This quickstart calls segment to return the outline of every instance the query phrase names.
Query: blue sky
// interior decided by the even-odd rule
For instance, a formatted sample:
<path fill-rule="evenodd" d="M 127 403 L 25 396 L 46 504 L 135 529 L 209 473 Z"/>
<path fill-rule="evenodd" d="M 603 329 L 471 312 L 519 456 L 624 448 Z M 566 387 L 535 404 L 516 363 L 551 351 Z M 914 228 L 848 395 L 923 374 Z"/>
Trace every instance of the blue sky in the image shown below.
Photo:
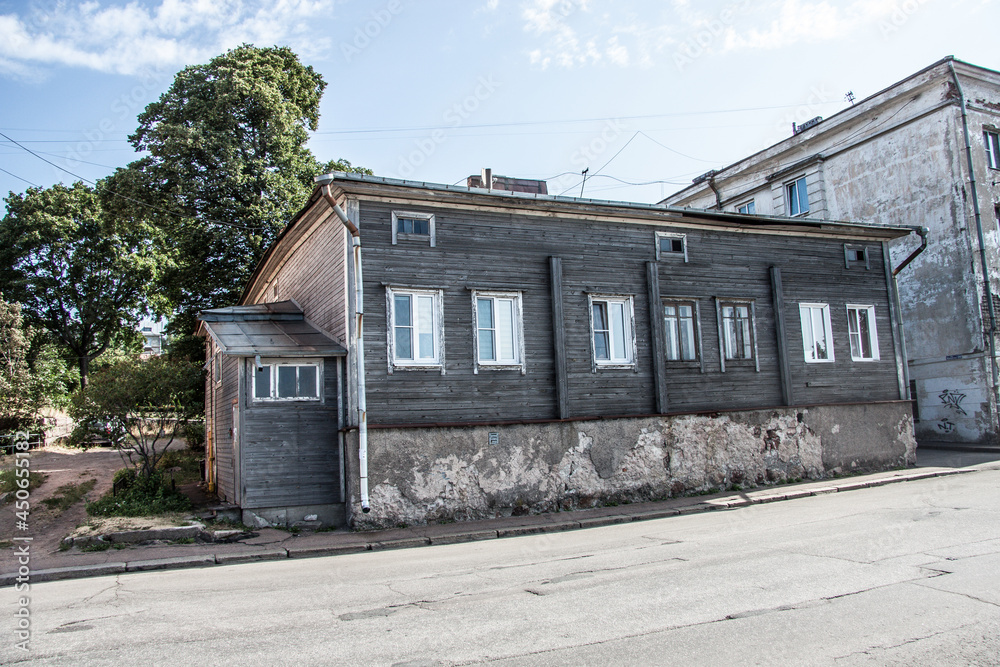
<path fill-rule="evenodd" d="M 817 0 L 469 0 L 465 2 L 400 0 L 157 0 L 142 2 L 34 0 L 20 3 L 0 0 L 0 131 L 58 167 L 0 138 L 0 193 L 78 180 L 67 171 L 92 181 L 137 158 L 126 140 L 143 108 L 167 89 L 179 68 L 203 62 L 241 43 L 290 46 L 327 80 L 319 129 L 309 143 L 319 160 L 345 158 L 380 175 L 441 183 L 459 183 L 485 166 L 502 175 L 549 179 L 550 194 L 580 195 L 580 171 L 590 169 L 584 196 L 652 203 L 685 186 L 692 178 L 788 137 L 793 123 L 843 110 L 848 90 L 860 100 L 948 55 L 992 69 L 1000 69 L 995 27 L 1000 23 L 1000 0 L 877 0 L 840 2 Z"/>

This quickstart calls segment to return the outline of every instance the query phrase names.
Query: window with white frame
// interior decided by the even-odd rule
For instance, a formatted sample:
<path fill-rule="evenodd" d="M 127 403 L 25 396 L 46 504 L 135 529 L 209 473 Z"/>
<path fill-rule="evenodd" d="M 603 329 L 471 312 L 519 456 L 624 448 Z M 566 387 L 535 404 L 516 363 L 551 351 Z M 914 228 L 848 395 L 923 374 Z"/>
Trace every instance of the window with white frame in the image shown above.
<path fill-rule="evenodd" d="M 498 368 L 523 368 L 523 339 L 521 323 L 521 293 L 475 291 L 473 295 L 476 336 L 475 340 L 477 365 L 481 367 Z"/>
<path fill-rule="evenodd" d="M 880 360 L 874 306 L 870 305 L 861 305 L 847 304 L 849 337 L 852 360 L 859 361 L 875 361 Z"/>
<path fill-rule="evenodd" d="M 416 367 L 439 366 L 441 362 L 442 332 L 441 317 L 441 291 L 400 289 L 391 288 L 387 290 L 389 314 L 389 344 L 391 365 L 397 367 Z"/>
<path fill-rule="evenodd" d="M 834 355 L 832 331 L 829 306 L 821 303 L 800 303 L 799 305 L 805 361 L 811 363 L 833 362 L 835 359 Z"/>
<path fill-rule="evenodd" d="M 806 176 L 803 176 L 795 180 L 785 184 L 786 204 L 786 215 L 791 216 L 803 215 L 809 211 L 809 205 Z"/>
<path fill-rule="evenodd" d="M 1000 169 L 1000 133 L 993 131 L 984 131 L 983 135 L 987 158 L 988 166 L 992 169 Z"/>
<path fill-rule="evenodd" d="M 673 257 L 687 261 L 687 251 L 686 234 L 671 232 L 656 232 L 656 256 L 657 260 Z"/>
<path fill-rule="evenodd" d="M 751 200 L 740 205 L 736 209 L 738 213 L 747 214 L 756 214 L 755 200 Z"/>
<path fill-rule="evenodd" d="M 697 315 L 695 303 L 690 301 L 665 300 L 662 305 L 664 318 L 666 359 L 670 361 L 694 361 L 698 359 L 696 331 L 696 319 Z"/>
<path fill-rule="evenodd" d="M 753 336 L 754 332 L 752 303 L 748 302 L 737 302 L 720 300 L 718 304 L 721 323 L 722 346 L 725 360 L 747 360 L 754 359 L 754 345 Z"/>
<path fill-rule="evenodd" d="M 412 240 L 428 242 L 430 246 L 434 247 L 436 242 L 435 215 L 427 213 L 400 211 L 392 211 L 392 244 L 396 244 L 401 240 Z"/>
<path fill-rule="evenodd" d="M 255 401 L 307 400 L 320 401 L 321 371 L 321 360 L 294 360 L 263 360 L 259 363 L 253 362 L 253 396 Z"/>
<path fill-rule="evenodd" d="M 601 296 L 593 295 L 589 297 L 591 321 L 593 359 L 597 366 L 632 366 L 635 361 L 634 316 L 632 296 Z"/>

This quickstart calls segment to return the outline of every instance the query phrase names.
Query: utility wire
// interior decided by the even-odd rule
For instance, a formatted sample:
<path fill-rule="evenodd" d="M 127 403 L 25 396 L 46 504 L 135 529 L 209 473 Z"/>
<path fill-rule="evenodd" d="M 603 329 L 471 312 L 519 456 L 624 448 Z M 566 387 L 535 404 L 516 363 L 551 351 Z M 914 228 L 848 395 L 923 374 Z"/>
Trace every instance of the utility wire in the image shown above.
<path fill-rule="evenodd" d="M 79 175 L 47 159 L 41 155 L 14 140 L 0 131 L 0 136 L 42 161 L 80 180 L 97 187 L 102 187 L 111 194 L 136 204 L 141 207 L 160 212 L 181 219 L 200 220 L 192 216 L 187 216 L 150 204 L 132 198 L 114 191 L 104 186 L 98 186 L 97 182 Z M 200 218 L 206 222 L 251 231 L 258 231 L 267 228 L 264 226 L 249 226 L 215 220 L 208 218 Z"/>
<path fill-rule="evenodd" d="M 0 172 L 5 173 L 34 187 L 39 187 L 38 185 L 5 169 L 0 168 Z"/>

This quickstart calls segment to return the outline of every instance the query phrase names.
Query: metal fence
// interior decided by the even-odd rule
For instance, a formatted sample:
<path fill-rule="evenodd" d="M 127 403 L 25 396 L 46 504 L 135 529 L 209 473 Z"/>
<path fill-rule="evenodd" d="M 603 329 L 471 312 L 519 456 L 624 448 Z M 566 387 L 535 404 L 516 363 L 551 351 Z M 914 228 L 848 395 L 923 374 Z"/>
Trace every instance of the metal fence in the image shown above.
<path fill-rule="evenodd" d="M 15 447 L 15 443 L 18 438 L 18 434 L 0 434 L 0 453 L 7 454 L 13 454 Z M 28 433 L 28 445 L 29 449 L 35 449 L 41 447 L 45 444 L 45 434 L 41 432 L 35 433 Z"/>

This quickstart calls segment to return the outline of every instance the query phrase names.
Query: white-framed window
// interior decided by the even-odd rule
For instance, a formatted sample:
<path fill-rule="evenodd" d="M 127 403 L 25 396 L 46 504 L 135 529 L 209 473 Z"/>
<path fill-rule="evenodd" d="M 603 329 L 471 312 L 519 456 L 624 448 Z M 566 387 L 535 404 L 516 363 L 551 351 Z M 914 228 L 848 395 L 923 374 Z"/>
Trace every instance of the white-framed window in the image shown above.
<path fill-rule="evenodd" d="M 634 367 L 635 361 L 634 313 L 632 296 L 613 296 L 591 295 L 588 297 L 590 312 L 592 352 L 595 367 Z"/>
<path fill-rule="evenodd" d="M 720 299 L 717 303 L 720 323 L 720 334 L 722 351 L 724 360 L 736 361 L 741 360 L 752 360 L 756 358 L 754 305 L 752 301 L 737 301 Z"/>
<path fill-rule="evenodd" d="M 258 363 L 252 359 L 252 393 L 254 401 L 321 401 L 322 371 L 322 360 L 314 359 L 291 359 L 287 360 L 271 359 L 263 359 Z"/>
<path fill-rule="evenodd" d="M 820 303 L 800 303 L 799 305 L 805 362 L 810 363 L 822 363 L 835 361 L 829 305 Z"/>
<path fill-rule="evenodd" d="M 985 130 L 983 134 L 988 166 L 992 169 L 1000 169 L 1000 134 L 996 131 L 991 131 Z"/>
<path fill-rule="evenodd" d="M 668 232 L 655 232 L 656 248 L 656 256 L 657 260 L 673 257 L 679 259 L 683 258 L 684 263 L 688 261 L 687 251 L 686 234 L 682 233 Z"/>
<path fill-rule="evenodd" d="M 431 247 L 435 246 L 436 240 L 435 215 L 427 213 L 403 211 L 392 211 L 392 244 L 396 245 L 400 240 L 412 240 L 428 242 Z"/>
<path fill-rule="evenodd" d="M 671 361 L 696 361 L 698 357 L 697 318 L 698 314 L 696 302 L 677 300 L 664 300 L 662 304 L 665 330 L 665 344 L 666 360 Z"/>
<path fill-rule="evenodd" d="M 880 360 L 874 305 L 867 305 L 847 304 L 848 326 L 852 361 L 876 361 Z"/>
<path fill-rule="evenodd" d="M 756 214 L 755 200 L 751 200 L 749 201 L 737 206 L 736 211 L 743 214 Z"/>
<path fill-rule="evenodd" d="M 389 287 L 387 291 L 387 309 L 389 313 L 388 342 L 390 368 L 423 367 L 441 367 L 443 358 L 442 291 Z"/>
<path fill-rule="evenodd" d="M 523 335 L 521 309 L 521 294 L 517 292 L 505 292 L 473 291 L 474 320 L 476 333 L 475 340 L 476 373 L 480 367 L 492 369 L 518 369 L 525 373 Z"/>
<path fill-rule="evenodd" d="M 785 184 L 786 206 L 786 215 L 791 216 L 802 215 L 809 212 L 809 205 L 806 176 L 803 176 Z"/>

